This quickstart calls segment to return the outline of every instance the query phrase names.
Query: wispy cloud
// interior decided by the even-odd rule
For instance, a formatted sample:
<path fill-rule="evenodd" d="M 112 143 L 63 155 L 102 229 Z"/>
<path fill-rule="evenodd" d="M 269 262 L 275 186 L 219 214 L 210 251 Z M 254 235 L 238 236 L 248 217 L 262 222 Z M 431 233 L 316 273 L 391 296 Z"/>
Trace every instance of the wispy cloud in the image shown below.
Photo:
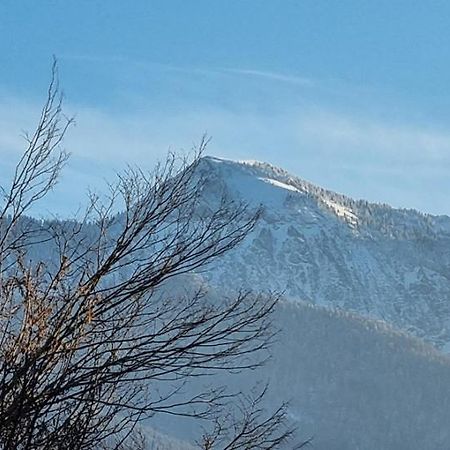
<path fill-rule="evenodd" d="M 124 65 L 156 71 L 168 71 L 216 76 L 223 74 L 231 74 L 241 76 L 265 79 L 267 81 L 272 81 L 307 87 L 311 87 L 317 85 L 317 81 L 304 77 L 290 74 L 246 68 L 237 68 L 217 67 L 211 66 L 207 67 L 195 66 L 180 66 L 151 61 L 142 60 L 115 55 L 106 56 L 102 55 L 72 54 L 64 54 L 59 56 L 61 60 L 83 63 L 106 64 Z"/>
<path fill-rule="evenodd" d="M 274 72 L 249 69 L 225 68 L 224 67 L 223 71 L 229 73 L 246 76 L 261 78 L 271 81 L 300 85 L 306 87 L 311 87 L 316 85 L 316 81 L 304 77 Z"/>

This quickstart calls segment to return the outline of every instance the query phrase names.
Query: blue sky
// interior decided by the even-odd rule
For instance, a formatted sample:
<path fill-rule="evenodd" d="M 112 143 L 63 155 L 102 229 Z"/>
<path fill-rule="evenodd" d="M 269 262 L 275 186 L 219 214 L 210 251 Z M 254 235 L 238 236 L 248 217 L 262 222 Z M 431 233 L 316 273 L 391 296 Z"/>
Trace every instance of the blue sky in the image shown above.
<path fill-rule="evenodd" d="M 65 215 L 77 209 L 88 187 L 97 188 L 127 163 L 151 168 L 156 160 L 163 157 L 168 148 L 189 150 L 205 131 L 213 137 L 208 152 L 221 157 L 266 160 L 320 185 L 352 196 L 440 214 L 450 213 L 450 1 L 388 0 L 217 0 L 165 1 L 1 0 L 0 9 L 0 176 L 4 181 L 23 146 L 20 130 L 32 128 L 47 86 L 52 54 L 58 57 L 67 113 L 76 116 L 77 126 L 70 130 L 64 145 L 73 155 L 57 190 L 43 206 L 42 213 L 52 208 Z"/>

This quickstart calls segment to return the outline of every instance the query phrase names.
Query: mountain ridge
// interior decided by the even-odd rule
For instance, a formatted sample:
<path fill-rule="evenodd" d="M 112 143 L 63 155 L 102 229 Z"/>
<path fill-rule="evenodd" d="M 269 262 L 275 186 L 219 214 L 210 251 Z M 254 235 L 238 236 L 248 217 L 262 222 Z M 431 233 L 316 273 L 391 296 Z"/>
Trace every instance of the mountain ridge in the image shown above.
<path fill-rule="evenodd" d="M 367 317 L 383 320 L 425 339 L 442 349 L 450 344 L 450 218 L 446 216 L 435 216 L 410 209 L 396 209 L 387 205 L 358 200 L 316 186 L 270 164 L 258 162 L 239 162 L 211 157 L 203 157 L 198 168 L 207 178 L 203 193 L 206 203 L 213 203 L 224 192 L 231 200 L 247 202 L 251 207 L 264 206 L 260 222 L 240 247 L 227 254 L 206 273 L 207 280 L 213 284 L 225 288 L 236 285 L 255 290 L 283 292 L 287 298 L 355 312 Z"/>
<path fill-rule="evenodd" d="M 425 213 L 413 208 L 396 208 L 384 202 L 372 202 L 362 199 L 355 199 L 345 194 L 336 192 L 330 189 L 325 188 L 292 174 L 286 170 L 266 162 L 254 160 L 235 160 L 206 155 L 201 159 L 207 164 L 224 164 L 235 169 L 241 170 L 243 169 L 257 177 L 264 178 L 269 182 L 273 180 L 278 182 L 277 186 L 281 188 L 288 189 L 292 192 L 297 192 L 312 196 L 326 207 L 337 215 L 343 217 L 336 208 L 355 208 L 357 211 L 363 208 L 367 208 L 375 210 L 380 209 L 385 209 L 400 215 L 411 215 L 418 218 L 431 225 L 438 226 L 450 234 L 450 217 L 444 214 L 440 215 L 436 215 Z M 355 214 L 351 210 L 349 214 Z M 445 223 L 445 228 L 441 225 Z M 333 205 L 334 201 L 338 204 Z"/>

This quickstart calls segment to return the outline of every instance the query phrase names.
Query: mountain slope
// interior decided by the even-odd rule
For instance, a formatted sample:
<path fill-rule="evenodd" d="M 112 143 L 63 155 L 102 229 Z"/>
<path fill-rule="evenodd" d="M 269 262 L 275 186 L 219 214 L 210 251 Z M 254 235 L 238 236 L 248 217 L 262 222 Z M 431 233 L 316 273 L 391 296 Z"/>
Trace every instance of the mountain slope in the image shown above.
<path fill-rule="evenodd" d="M 274 357 L 266 369 L 266 374 L 271 381 L 272 391 L 269 395 L 274 399 L 291 399 L 291 413 L 303 435 L 315 436 L 314 447 L 318 450 L 344 450 L 353 449 L 376 450 L 439 449 L 450 448 L 450 436 L 448 424 L 450 397 L 448 386 L 450 379 L 450 365 L 448 360 L 419 341 L 396 331 L 382 323 L 366 320 L 347 313 L 332 312 L 321 308 L 289 303 L 282 306 L 277 316 L 283 331 L 281 342 L 274 348 Z"/>
<path fill-rule="evenodd" d="M 263 215 L 254 231 L 239 248 L 227 254 L 207 272 L 207 278 L 215 286 L 239 286 L 259 290 L 274 290 L 283 292 L 286 297 L 356 312 L 365 316 L 384 320 L 442 347 L 450 342 L 450 217 L 426 215 L 413 210 L 395 209 L 386 205 L 357 201 L 315 186 L 268 164 L 255 162 L 237 162 L 208 157 L 204 157 L 199 168 L 209 179 L 204 189 L 205 203 L 214 203 L 224 191 L 232 199 L 244 201 L 256 207 L 260 204 L 264 207 Z"/>
<path fill-rule="evenodd" d="M 220 372 L 213 378 L 197 379 L 185 388 L 185 396 L 197 391 L 199 382 L 227 387 L 230 392 L 249 392 L 256 386 L 260 391 L 268 381 L 269 388 L 264 405 L 267 411 L 274 411 L 282 401 L 289 400 L 289 420 L 298 428 L 297 439 L 301 441 L 313 437 L 313 448 L 317 450 L 440 450 L 450 448 L 450 431 L 448 418 L 450 414 L 450 360 L 431 346 L 382 322 L 365 319 L 354 314 L 329 309 L 300 302 L 285 302 L 280 303 L 275 315 L 275 324 L 282 330 L 271 352 L 273 356 L 266 365 L 255 371 L 231 374 Z M 201 431 L 199 424 L 171 417 L 156 417 L 150 422 L 166 433 L 194 442 Z"/>

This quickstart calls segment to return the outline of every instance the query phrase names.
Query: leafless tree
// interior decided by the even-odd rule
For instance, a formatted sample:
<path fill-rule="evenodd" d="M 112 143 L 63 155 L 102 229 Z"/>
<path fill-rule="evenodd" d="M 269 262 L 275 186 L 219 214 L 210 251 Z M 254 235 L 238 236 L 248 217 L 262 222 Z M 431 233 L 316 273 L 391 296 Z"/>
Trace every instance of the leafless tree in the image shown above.
<path fill-rule="evenodd" d="M 167 288 L 168 280 L 199 269 L 240 243 L 255 225 L 259 212 L 223 198 L 213 208 L 202 201 L 205 176 L 199 168 L 206 140 L 202 141 L 195 156 L 188 160 L 172 154 L 150 174 L 129 167 L 111 186 L 105 199 L 92 194 L 86 212 L 78 221 L 49 221 L 45 225 L 26 216 L 29 208 L 52 189 L 67 159 L 59 145 L 71 120 L 63 117 L 55 64 L 52 80 L 36 131 L 27 138 L 27 148 L 19 162 L 10 189 L 2 189 L 3 205 L 0 215 L 0 448 L 4 450 L 27 449 L 51 449 L 144 448 L 136 432 L 136 423 L 162 412 L 213 421 L 217 427 L 202 443 L 205 449 L 274 449 L 290 437 L 291 430 L 278 427 L 284 419 L 283 408 L 263 419 L 260 410 L 241 408 L 242 420 L 235 422 L 234 435 L 229 429 L 224 439 L 218 428 L 221 408 L 233 399 L 231 394 L 221 389 L 204 390 L 186 398 L 181 395 L 182 386 L 192 378 L 220 370 L 253 368 L 264 360 L 264 352 L 273 337 L 270 316 L 277 302 L 276 297 L 243 292 L 233 298 L 213 300 L 200 289 L 181 296 Z M 39 248 L 51 253 L 49 258 L 39 257 Z"/>
<path fill-rule="evenodd" d="M 287 403 L 283 403 L 276 411 L 268 414 L 263 405 L 263 401 L 267 391 L 267 386 L 259 392 L 242 393 L 236 397 L 233 407 L 228 411 L 220 411 L 213 420 L 214 426 L 210 432 L 204 434 L 200 443 L 200 447 L 205 450 L 211 450 L 219 448 L 225 450 L 257 449 L 262 450 L 269 450 L 278 448 L 289 440 L 294 434 L 294 430 L 289 428 L 286 419 Z M 312 440 L 307 440 L 290 447 L 295 450 L 299 450 L 309 445 Z"/>

